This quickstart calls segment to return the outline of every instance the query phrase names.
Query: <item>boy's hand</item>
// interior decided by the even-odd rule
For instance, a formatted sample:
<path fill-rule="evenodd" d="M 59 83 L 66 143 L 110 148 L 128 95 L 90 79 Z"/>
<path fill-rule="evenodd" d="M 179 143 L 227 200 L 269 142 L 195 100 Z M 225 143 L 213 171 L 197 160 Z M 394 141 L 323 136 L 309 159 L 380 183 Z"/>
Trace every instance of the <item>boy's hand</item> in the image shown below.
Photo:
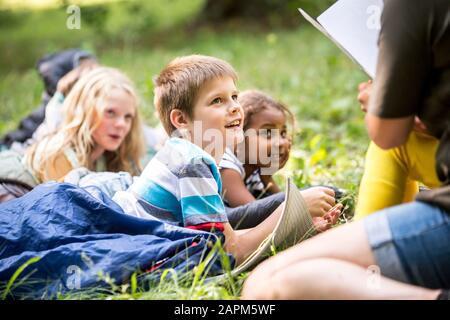
<path fill-rule="evenodd" d="M 359 93 L 357 98 L 360 103 L 361 110 L 366 113 L 368 109 L 369 100 L 372 88 L 372 80 L 367 81 L 369 82 L 360 83 L 358 87 Z"/>
<path fill-rule="evenodd" d="M 313 223 L 317 232 L 323 232 L 327 230 L 336 223 L 341 213 L 342 208 L 342 204 L 339 203 L 331 209 L 325 214 L 321 217 L 313 217 Z"/>
<path fill-rule="evenodd" d="M 323 187 L 312 187 L 305 190 L 302 190 L 301 193 L 307 205 L 309 211 L 312 217 L 323 217 L 335 204 L 335 194 L 333 190 L 329 188 Z"/>

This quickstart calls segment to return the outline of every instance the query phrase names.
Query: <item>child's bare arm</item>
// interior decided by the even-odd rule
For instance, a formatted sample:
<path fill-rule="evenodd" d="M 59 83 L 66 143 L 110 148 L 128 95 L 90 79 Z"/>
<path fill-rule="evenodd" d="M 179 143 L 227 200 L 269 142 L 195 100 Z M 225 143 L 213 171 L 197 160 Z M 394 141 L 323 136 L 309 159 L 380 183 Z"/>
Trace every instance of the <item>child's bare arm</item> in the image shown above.
<path fill-rule="evenodd" d="M 224 223 L 225 246 L 224 247 L 227 252 L 232 254 L 235 257 L 237 265 L 241 264 L 250 254 L 256 250 L 263 240 L 267 238 L 273 231 L 279 219 L 285 203 L 282 203 L 267 219 L 254 228 L 234 231 L 229 223 Z M 338 204 L 320 217 L 313 217 L 313 223 L 315 228 L 318 232 L 322 232 L 328 229 L 336 223 L 342 209 L 342 205 Z"/>
<path fill-rule="evenodd" d="M 223 190 L 224 196 L 228 203 L 231 207 L 235 207 L 246 204 L 255 200 L 254 196 L 248 191 L 241 177 L 237 171 L 230 169 L 225 168 L 220 170 L 223 186 Z"/>
<path fill-rule="evenodd" d="M 265 191 L 271 193 L 276 193 L 281 192 L 281 190 L 280 188 L 274 180 L 272 176 L 268 175 L 261 175 L 261 180 L 263 183 L 265 187 Z"/>
<path fill-rule="evenodd" d="M 284 204 L 283 203 L 265 220 L 257 226 L 250 229 L 234 231 L 228 222 L 224 224 L 225 246 L 225 250 L 234 256 L 238 265 L 244 261 L 250 254 L 256 250 L 263 240 L 267 238 L 274 229 L 280 217 Z"/>
<path fill-rule="evenodd" d="M 325 187 L 313 187 L 300 191 L 303 197 L 310 213 L 314 217 L 321 217 L 332 208 L 335 204 L 335 194 L 333 190 L 329 188 Z M 265 185 L 270 187 L 265 190 L 271 193 L 276 193 L 281 192 L 280 188 L 273 179 L 272 176 L 261 176 L 262 180 Z M 265 182 L 263 179 L 263 177 L 270 177 Z"/>
<path fill-rule="evenodd" d="M 246 204 L 255 200 L 254 196 L 248 191 L 239 173 L 231 169 L 221 169 L 221 174 L 223 186 L 224 196 L 231 207 L 234 207 Z M 301 191 L 310 212 L 313 217 L 322 216 L 335 205 L 334 191 L 332 189 L 324 187 L 313 187 Z M 266 191 L 272 193 L 277 193 L 281 191 L 279 187 L 275 182 L 271 176 L 264 176 L 262 174 L 261 179 L 265 186 L 271 185 Z M 266 181 L 264 177 L 268 177 Z"/>

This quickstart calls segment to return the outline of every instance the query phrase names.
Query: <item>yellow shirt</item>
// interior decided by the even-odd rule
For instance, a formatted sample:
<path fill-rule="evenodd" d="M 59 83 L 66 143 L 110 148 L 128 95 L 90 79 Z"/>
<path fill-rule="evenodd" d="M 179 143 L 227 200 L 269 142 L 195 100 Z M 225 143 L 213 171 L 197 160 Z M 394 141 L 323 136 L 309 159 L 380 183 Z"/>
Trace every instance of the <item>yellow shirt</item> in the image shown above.
<path fill-rule="evenodd" d="M 47 166 L 44 170 L 45 174 L 42 182 L 50 181 L 51 180 L 55 180 L 59 182 L 63 181 L 66 174 L 68 174 L 71 170 L 75 168 L 71 162 L 70 162 L 65 154 L 60 154 L 55 160 L 53 163 L 49 163 Z"/>

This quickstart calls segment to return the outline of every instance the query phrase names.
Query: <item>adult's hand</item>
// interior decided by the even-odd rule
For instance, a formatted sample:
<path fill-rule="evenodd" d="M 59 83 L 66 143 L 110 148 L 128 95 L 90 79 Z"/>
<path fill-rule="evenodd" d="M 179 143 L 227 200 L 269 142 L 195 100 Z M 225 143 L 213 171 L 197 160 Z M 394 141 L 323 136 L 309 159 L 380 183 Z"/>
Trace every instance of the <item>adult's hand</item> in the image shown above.
<path fill-rule="evenodd" d="M 369 80 L 369 81 L 359 84 L 358 89 L 359 93 L 357 98 L 360 104 L 361 110 L 366 113 L 367 113 L 368 109 L 369 101 L 372 89 L 372 80 Z M 421 121 L 419 117 L 415 116 L 413 130 L 423 133 L 430 134 L 425 124 Z"/>
<path fill-rule="evenodd" d="M 415 131 L 427 134 L 431 134 L 430 133 L 427 128 L 425 124 L 416 116 L 414 119 L 414 123 L 413 130 L 415 130 Z"/>
<path fill-rule="evenodd" d="M 360 104 L 361 110 L 366 113 L 368 109 L 369 100 L 372 88 L 372 80 L 367 81 L 369 82 L 364 82 L 360 84 L 359 83 L 358 89 L 359 93 L 357 98 Z"/>

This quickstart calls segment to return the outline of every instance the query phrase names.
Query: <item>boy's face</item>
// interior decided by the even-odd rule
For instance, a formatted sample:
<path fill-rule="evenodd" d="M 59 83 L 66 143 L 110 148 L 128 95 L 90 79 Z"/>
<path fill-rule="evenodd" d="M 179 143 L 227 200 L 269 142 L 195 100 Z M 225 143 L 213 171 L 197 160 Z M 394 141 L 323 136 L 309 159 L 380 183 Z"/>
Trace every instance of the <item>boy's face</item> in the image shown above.
<path fill-rule="evenodd" d="M 188 126 L 193 142 L 209 153 L 216 157 L 221 157 L 226 146 L 231 146 L 243 140 L 243 128 L 244 112 L 237 100 L 238 94 L 235 84 L 232 78 L 226 76 L 213 79 L 205 83 L 199 91 L 194 105 L 193 116 L 189 121 Z"/>

